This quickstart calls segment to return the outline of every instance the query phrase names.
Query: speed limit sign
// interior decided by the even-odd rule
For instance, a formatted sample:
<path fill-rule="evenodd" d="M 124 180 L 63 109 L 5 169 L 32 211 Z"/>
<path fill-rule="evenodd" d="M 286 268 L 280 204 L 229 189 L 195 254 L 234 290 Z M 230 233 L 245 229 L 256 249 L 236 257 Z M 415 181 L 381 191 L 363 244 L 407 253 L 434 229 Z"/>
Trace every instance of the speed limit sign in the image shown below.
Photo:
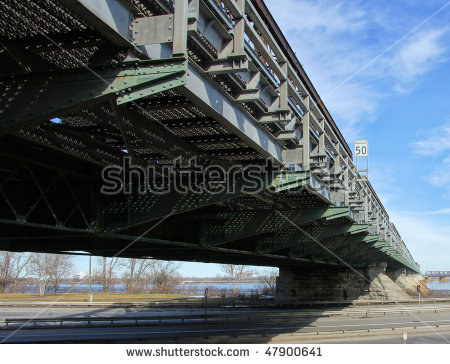
<path fill-rule="evenodd" d="M 359 140 L 355 141 L 355 156 L 358 157 L 368 157 L 368 140 Z"/>

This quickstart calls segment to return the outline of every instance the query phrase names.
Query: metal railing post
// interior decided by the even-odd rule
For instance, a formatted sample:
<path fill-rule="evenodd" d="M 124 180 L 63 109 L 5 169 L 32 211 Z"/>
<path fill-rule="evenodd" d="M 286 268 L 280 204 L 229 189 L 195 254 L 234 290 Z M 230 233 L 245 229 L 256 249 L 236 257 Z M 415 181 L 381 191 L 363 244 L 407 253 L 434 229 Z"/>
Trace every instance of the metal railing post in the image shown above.
<path fill-rule="evenodd" d="M 187 52 L 187 43 L 188 15 L 188 0 L 175 0 L 174 22 L 173 41 L 173 47 L 172 51 L 174 56 L 186 56 Z"/>

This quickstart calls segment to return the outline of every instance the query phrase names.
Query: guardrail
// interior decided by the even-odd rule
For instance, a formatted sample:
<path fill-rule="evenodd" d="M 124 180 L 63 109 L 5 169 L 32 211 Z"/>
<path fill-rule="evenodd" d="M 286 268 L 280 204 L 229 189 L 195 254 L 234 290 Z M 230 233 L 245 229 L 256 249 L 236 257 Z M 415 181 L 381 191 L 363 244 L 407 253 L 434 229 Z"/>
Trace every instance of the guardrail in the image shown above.
<path fill-rule="evenodd" d="M 232 308 L 236 309 L 253 308 L 291 308 L 314 307 L 335 307 L 377 305 L 382 305 L 399 304 L 410 305 L 418 303 L 417 299 L 406 300 L 366 300 L 344 301 L 303 301 L 299 302 L 279 301 L 270 301 L 232 300 L 216 300 L 210 297 L 207 304 L 204 302 L 180 302 L 166 301 L 144 302 L 62 302 L 16 301 L 0 302 L 0 307 L 91 307 L 103 307 L 109 308 L 132 307 L 163 308 Z M 450 302 L 450 297 L 423 297 L 420 302 L 427 303 L 437 303 Z"/>
<path fill-rule="evenodd" d="M 298 315 L 290 313 L 268 313 L 266 312 L 262 313 L 207 314 L 176 315 L 154 316 L 140 316 L 138 317 L 126 316 L 86 317 L 60 317 L 56 318 L 52 317 L 42 318 L 7 318 L 3 319 L 6 328 L 10 328 L 10 324 L 18 323 L 28 327 L 37 328 L 39 323 L 60 323 L 51 327 L 64 327 L 63 323 L 87 323 L 87 327 L 92 327 L 94 323 L 108 323 L 112 325 L 122 322 L 128 322 L 127 326 L 138 326 L 141 322 L 141 326 L 166 325 L 174 325 L 214 323 L 224 323 L 248 321 L 269 320 L 290 320 L 293 316 L 298 317 L 312 318 L 315 314 L 303 315 Z"/>
<path fill-rule="evenodd" d="M 331 311 L 317 312 L 313 311 L 291 312 L 293 311 L 281 312 L 229 313 L 195 314 L 183 315 L 121 316 L 85 317 L 50 317 L 28 318 L 4 318 L 3 323 L 5 324 L 4 329 L 13 329 L 18 327 L 11 324 L 20 324 L 21 329 L 53 328 L 82 327 L 87 328 L 91 327 L 132 326 L 156 326 L 210 324 L 231 324 L 251 321 L 252 323 L 261 322 L 294 322 L 300 320 L 313 320 L 324 317 L 330 318 L 335 317 L 354 317 L 363 318 L 393 315 L 399 315 L 438 314 L 450 311 L 450 307 L 430 308 L 423 307 L 419 309 L 369 310 L 359 310 Z"/>

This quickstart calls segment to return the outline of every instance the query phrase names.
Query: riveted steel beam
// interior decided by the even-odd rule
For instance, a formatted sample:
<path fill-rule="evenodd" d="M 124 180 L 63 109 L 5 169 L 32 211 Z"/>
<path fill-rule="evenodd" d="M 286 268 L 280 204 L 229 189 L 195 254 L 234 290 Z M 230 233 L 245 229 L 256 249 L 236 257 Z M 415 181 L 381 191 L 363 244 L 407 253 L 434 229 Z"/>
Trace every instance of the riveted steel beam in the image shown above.
<path fill-rule="evenodd" d="M 291 226 L 291 221 L 299 225 L 306 224 L 323 219 L 326 220 L 348 216 L 348 209 L 344 208 L 325 208 L 312 208 L 280 210 L 252 210 L 209 213 L 196 214 L 193 218 L 200 222 L 202 234 L 199 240 L 204 246 L 213 246 L 225 244 L 234 241 L 238 242 L 239 240 L 275 232 L 279 234 L 281 230 Z M 343 214 L 347 210 L 347 215 Z"/>
<path fill-rule="evenodd" d="M 116 100 L 118 104 L 122 104 L 182 85 L 186 82 L 187 60 L 179 58 L 166 60 L 131 62 L 116 66 L 91 70 L 77 70 L 31 74 L 4 76 L 0 78 L 0 82 L 3 86 L 4 92 L 0 99 L 0 118 L 1 134 L 30 122 L 47 120 L 56 116 L 101 102 L 109 98 Z"/>
<path fill-rule="evenodd" d="M 301 171 L 295 172 L 284 173 L 277 176 L 277 178 L 273 181 L 272 185 L 277 193 L 279 192 L 300 187 L 305 186 L 310 184 L 310 173 L 305 171 Z"/>
<path fill-rule="evenodd" d="M 296 227 L 292 226 L 292 231 L 288 234 L 273 234 L 260 239 L 257 244 L 256 251 L 260 253 L 266 253 L 289 248 L 294 248 L 303 244 L 307 244 L 320 247 L 318 243 L 327 239 L 341 235 L 356 233 L 362 233 L 368 230 L 366 225 L 361 226 L 354 224 L 345 224 L 343 225 L 328 225 L 313 227 L 305 227 L 300 229 Z"/>
<path fill-rule="evenodd" d="M 228 130 L 246 142 L 260 152 L 263 156 L 272 158 L 282 164 L 282 153 L 283 147 L 269 131 L 260 126 L 256 120 L 244 110 L 237 106 L 235 101 L 217 86 L 216 84 L 202 76 L 202 70 L 190 64 L 187 70 L 189 74 L 186 85 L 180 88 L 181 91 L 207 114 L 212 116 L 217 120 Z"/>
<path fill-rule="evenodd" d="M 251 102 L 255 102 L 260 100 L 260 90 L 258 89 L 246 89 L 239 92 L 239 93 L 235 95 L 235 98 L 237 102 L 246 103 Z"/>
<path fill-rule="evenodd" d="M 179 191 L 174 183 L 167 187 L 167 192 L 161 193 L 156 193 L 135 194 L 128 196 L 119 195 L 111 196 L 104 196 L 102 201 L 103 219 L 103 226 L 105 230 L 120 229 L 124 229 L 150 221 L 180 213 L 195 210 L 202 207 L 229 200 L 244 196 L 250 193 L 246 188 L 246 181 L 242 178 L 236 178 L 233 191 L 229 191 L 225 188 L 213 194 L 206 190 L 200 191 L 198 193 L 191 191 Z M 270 184 L 272 180 L 277 176 L 274 175 L 261 176 L 261 182 Z M 154 176 L 148 176 L 151 182 Z"/>
<path fill-rule="evenodd" d="M 213 75 L 214 75 L 243 72 L 249 72 L 249 63 L 247 58 L 237 57 L 230 57 L 228 58 L 215 60 L 207 64 L 204 68 L 207 73 Z"/>
<path fill-rule="evenodd" d="M 165 43 L 171 42 L 173 39 L 174 14 L 168 14 L 166 15 L 154 16 L 142 18 L 138 18 L 134 20 L 132 33 L 133 35 L 133 43 L 139 46 L 145 45 Z"/>
<path fill-rule="evenodd" d="M 117 46 L 127 48 L 137 49 L 132 42 L 130 31 L 133 20 L 140 11 L 132 5 L 132 3 L 125 0 L 98 0 L 94 1 L 86 0 L 60 0 L 65 6 L 91 25 L 95 29 L 105 36 L 110 41 Z"/>
<path fill-rule="evenodd" d="M 349 262 L 351 258 L 353 259 L 357 257 L 360 257 L 367 253 L 369 249 L 372 249 L 372 242 L 376 241 L 380 238 L 376 235 L 372 235 L 359 234 L 355 235 L 351 235 L 347 236 L 342 240 L 337 243 L 328 245 L 329 250 L 336 254 L 340 257 Z M 335 256 L 324 249 L 322 249 L 321 255 L 313 255 L 312 258 L 316 260 L 317 259 L 325 260 L 328 259 L 335 258 Z"/>
<path fill-rule="evenodd" d="M 283 123 L 284 123 L 288 122 L 292 120 L 292 118 L 290 110 L 282 110 L 280 111 L 269 112 L 259 116 L 258 121 L 262 124 Z"/>

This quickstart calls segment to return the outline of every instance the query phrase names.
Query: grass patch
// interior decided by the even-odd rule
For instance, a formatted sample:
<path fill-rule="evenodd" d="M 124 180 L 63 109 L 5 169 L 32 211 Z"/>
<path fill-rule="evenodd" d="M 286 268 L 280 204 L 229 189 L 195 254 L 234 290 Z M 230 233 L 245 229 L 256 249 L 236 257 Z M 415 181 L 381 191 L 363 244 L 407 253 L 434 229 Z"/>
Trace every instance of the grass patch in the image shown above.
<path fill-rule="evenodd" d="M 94 293 L 93 298 L 94 302 L 113 302 L 122 301 L 126 302 L 141 301 L 147 301 L 149 302 L 163 300 L 168 301 L 170 300 L 182 302 L 191 302 L 200 301 L 201 299 L 193 295 L 181 294 L 128 294 L 106 293 Z M 0 302 L 16 301 L 40 301 L 45 302 L 49 301 L 68 302 L 88 302 L 88 295 L 85 293 L 72 293 L 48 294 L 42 297 L 38 294 L 20 293 L 7 293 L 5 294 L 0 294 Z"/>

